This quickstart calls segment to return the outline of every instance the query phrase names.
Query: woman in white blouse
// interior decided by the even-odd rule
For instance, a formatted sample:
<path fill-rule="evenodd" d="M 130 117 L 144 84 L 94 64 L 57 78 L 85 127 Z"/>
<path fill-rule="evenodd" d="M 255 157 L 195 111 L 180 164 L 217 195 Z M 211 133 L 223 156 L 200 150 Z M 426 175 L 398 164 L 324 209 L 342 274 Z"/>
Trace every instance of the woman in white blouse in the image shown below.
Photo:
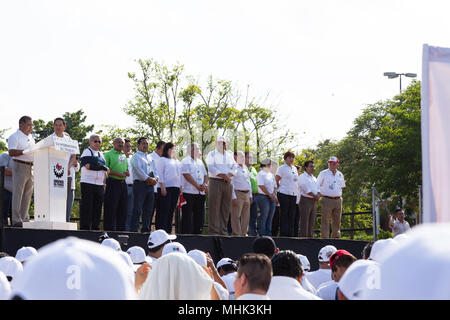
<path fill-rule="evenodd" d="M 271 159 L 264 159 L 261 163 L 261 169 L 258 173 L 256 178 L 258 186 L 258 194 L 255 195 L 255 200 L 258 204 L 260 211 L 260 215 L 258 221 L 258 229 L 259 235 L 272 236 L 272 222 L 275 211 L 276 203 L 276 187 L 275 176 L 271 172 Z"/>
<path fill-rule="evenodd" d="M 172 231 L 172 225 L 173 215 L 180 195 L 181 179 L 180 162 L 175 158 L 176 154 L 176 145 L 169 141 L 164 147 L 161 158 L 158 163 L 158 169 L 160 189 L 158 190 L 161 201 L 160 206 L 160 212 L 156 214 L 155 221 L 155 225 L 156 229 L 164 229 L 169 235 Z"/>

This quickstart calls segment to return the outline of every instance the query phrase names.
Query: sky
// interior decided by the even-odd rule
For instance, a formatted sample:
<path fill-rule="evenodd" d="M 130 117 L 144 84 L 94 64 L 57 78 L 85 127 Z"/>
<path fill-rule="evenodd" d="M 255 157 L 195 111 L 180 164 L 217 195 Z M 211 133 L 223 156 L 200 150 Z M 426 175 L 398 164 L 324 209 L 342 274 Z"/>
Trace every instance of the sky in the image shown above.
<path fill-rule="evenodd" d="M 0 0 L 0 129 L 9 128 L 6 136 L 15 131 L 22 114 L 49 121 L 66 112 L 73 112 L 82 108 L 87 116 L 87 123 L 97 125 L 117 125 L 123 128 L 134 125 L 134 121 L 121 110 L 133 96 L 133 83 L 127 77 L 128 72 L 137 71 L 136 58 L 153 58 L 167 64 L 182 63 L 187 73 L 203 80 L 211 74 L 216 78 L 230 80 L 243 90 L 249 85 L 251 95 L 263 96 L 269 92 L 270 101 L 275 105 L 287 127 L 296 133 L 301 147 L 311 147 L 322 139 L 342 139 L 366 105 L 390 98 L 399 93 L 399 79 L 388 79 L 383 72 L 416 73 L 421 80 L 422 44 L 450 47 L 450 20 L 448 16 L 450 1 L 381 0 L 279 1 L 250 0 L 204 1 L 150 1 L 79 0 L 75 1 Z M 402 85 L 405 89 L 411 80 L 404 77 Z"/>

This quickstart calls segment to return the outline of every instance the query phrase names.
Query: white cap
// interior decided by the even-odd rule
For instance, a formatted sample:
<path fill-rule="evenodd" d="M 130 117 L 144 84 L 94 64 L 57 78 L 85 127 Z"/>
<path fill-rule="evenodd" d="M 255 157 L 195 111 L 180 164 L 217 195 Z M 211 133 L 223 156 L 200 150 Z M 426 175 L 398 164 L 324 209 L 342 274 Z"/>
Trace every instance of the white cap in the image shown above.
<path fill-rule="evenodd" d="M 118 251 L 118 253 L 121 257 L 124 262 L 132 269 L 135 270 L 134 265 L 128 253 L 127 253 L 123 251 Z"/>
<path fill-rule="evenodd" d="M 10 298 L 11 288 L 9 281 L 8 282 L 7 278 L 3 272 L 0 272 L 0 300 L 7 300 Z"/>
<path fill-rule="evenodd" d="M 4 273 L 6 277 L 11 277 L 12 281 L 19 277 L 21 275 L 23 271 L 23 267 L 21 262 L 15 258 L 10 256 L 5 256 L 7 257 L 0 258 L 0 271 Z"/>
<path fill-rule="evenodd" d="M 221 136 L 219 136 L 218 138 L 217 136 L 216 142 L 225 142 L 226 144 L 226 140 L 225 137 Z"/>
<path fill-rule="evenodd" d="M 330 162 L 334 162 L 339 163 L 339 159 L 337 157 L 333 156 L 327 161 Z"/>
<path fill-rule="evenodd" d="M 16 253 L 16 254 L 15 258 L 21 262 L 22 263 L 29 259 L 30 258 L 38 254 L 37 250 L 33 247 L 27 246 L 28 247 L 23 247 L 19 249 Z"/>
<path fill-rule="evenodd" d="M 39 254 L 27 263 L 22 274 L 15 283 L 12 292 L 13 298 L 16 294 L 23 299 L 36 300 L 110 300 L 136 299 L 136 292 L 134 286 L 134 273 L 118 255 L 114 253 L 111 249 L 94 242 L 73 237 L 69 237 L 49 244 L 38 250 Z"/>
<path fill-rule="evenodd" d="M 408 232 L 408 238 L 395 246 L 390 254 L 384 260 L 380 265 L 380 282 L 376 288 L 368 292 L 367 299 L 375 300 L 379 299 L 388 300 L 450 300 L 450 223 L 443 223 L 429 223 L 417 226 Z"/>
<path fill-rule="evenodd" d="M 145 250 L 139 246 L 132 246 L 134 247 L 130 247 L 127 251 L 127 253 L 131 259 L 131 260 L 133 264 L 137 264 L 148 263 L 148 259 L 145 253 Z"/>
<path fill-rule="evenodd" d="M 162 229 L 158 229 L 153 232 L 149 235 L 148 242 L 148 248 L 154 248 L 164 243 L 168 240 L 172 240 L 176 239 L 176 235 L 169 235 L 166 231 Z"/>
<path fill-rule="evenodd" d="M 223 258 L 217 263 L 216 268 L 218 269 L 223 266 L 228 265 L 232 265 L 236 263 L 230 258 Z"/>
<path fill-rule="evenodd" d="M 201 250 L 193 249 L 188 252 L 188 256 L 189 256 L 194 260 L 201 266 L 207 266 L 207 258 L 206 254 L 202 251 Z"/>
<path fill-rule="evenodd" d="M 331 245 L 328 245 L 320 249 L 318 256 L 319 263 L 320 262 L 324 262 L 328 263 L 329 261 L 329 259 L 333 253 L 337 251 L 337 249 L 335 246 Z"/>
<path fill-rule="evenodd" d="M 121 251 L 121 247 L 119 242 L 116 240 L 112 238 L 107 238 L 103 240 L 101 244 L 103 246 L 105 246 L 117 251 Z"/>
<path fill-rule="evenodd" d="M 310 263 L 307 257 L 303 255 L 299 254 L 297 254 L 297 255 L 301 262 L 303 269 L 305 272 L 309 272 L 310 270 Z"/>
<path fill-rule="evenodd" d="M 358 260 L 353 263 L 350 266 L 345 272 L 340 280 L 338 284 L 339 290 L 344 294 L 347 299 L 352 300 L 362 300 L 366 298 L 367 291 L 376 286 L 377 283 L 379 283 L 379 265 L 377 262 L 369 260 Z"/>
<path fill-rule="evenodd" d="M 162 251 L 162 256 L 166 255 L 167 254 L 177 252 L 187 254 L 187 252 L 185 248 L 181 243 L 177 242 L 172 242 L 165 245 Z"/>
<path fill-rule="evenodd" d="M 373 260 L 381 263 L 385 257 L 391 251 L 392 247 L 393 247 L 399 244 L 391 238 L 387 238 L 389 239 L 382 239 L 378 240 L 373 244 L 369 258 L 371 260 Z"/>

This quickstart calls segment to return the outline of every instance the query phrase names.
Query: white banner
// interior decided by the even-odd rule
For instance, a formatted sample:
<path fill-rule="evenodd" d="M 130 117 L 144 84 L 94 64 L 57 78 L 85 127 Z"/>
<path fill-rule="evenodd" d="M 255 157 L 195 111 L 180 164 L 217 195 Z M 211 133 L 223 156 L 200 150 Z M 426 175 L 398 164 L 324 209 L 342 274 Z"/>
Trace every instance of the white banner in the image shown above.
<path fill-rule="evenodd" d="M 450 48 L 431 47 L 425 44 L 423 47 L 423 60 L 421 94 L 422 120 L 421 118 L 422 134 L 423 202 L 423 222 L 446 222 L 450 221 Z"/>

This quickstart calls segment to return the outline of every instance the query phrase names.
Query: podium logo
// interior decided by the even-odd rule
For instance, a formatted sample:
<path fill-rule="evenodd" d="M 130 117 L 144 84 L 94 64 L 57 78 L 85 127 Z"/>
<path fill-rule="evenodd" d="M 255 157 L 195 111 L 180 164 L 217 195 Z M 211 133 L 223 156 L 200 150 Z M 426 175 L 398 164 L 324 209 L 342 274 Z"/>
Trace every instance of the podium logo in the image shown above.
<path fill-rule="evenodd" d="M 62 177 L 64 174 L 64 167 L 58 163 L 54 166 L 53 170 L 54 168 L 54 173 L 57 178 L 62 178 Z"/>

